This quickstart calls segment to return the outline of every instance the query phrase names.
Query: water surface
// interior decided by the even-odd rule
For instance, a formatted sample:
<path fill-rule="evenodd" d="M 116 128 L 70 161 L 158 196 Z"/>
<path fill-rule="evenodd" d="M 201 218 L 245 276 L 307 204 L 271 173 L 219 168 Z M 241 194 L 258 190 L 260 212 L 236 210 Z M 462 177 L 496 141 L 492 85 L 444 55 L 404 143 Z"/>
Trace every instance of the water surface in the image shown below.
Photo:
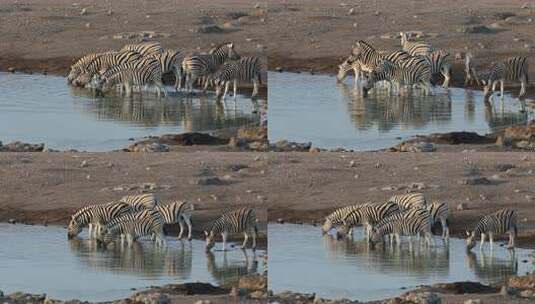
<path fill-rule="evenodd" d="M 513 253 L 495 244 L 494 252 L 486 251 L 482 255 L 477 249 L 467 255 L 464 239 L 451 238 L 447 247 L 438 236 L 435 237 L 436 245 L 430 249 L 420 248 L 414 239 L 412 252 L 408 245 L 408 240 L 404 240 L 401 248 L 378 246 L 372 250 L 362 238 L 362 229 L 355 230 L 354 240 L 337 240 L 331 236 L 321 236 L 320 228 L 307 225 L 279 224 L 270 224 L 268 228 L 269 250 L 269 288 L 276 292 L 287 290 L 310 293 L 315 292 L 321 297 L 332 298 L 347 298 L 359 300 L 377 300 L 396 296 L 420 285 L 461 281 L 477 281 L 486 284 L 499 282 L 508 276 L 518 274 L 523 275 L 534 270 L 535 266 L 521 261 L 529 259 L 529 250 L 516 249 Z"/>
<path fill-rule="evenodd" d="M 0 137 L 0 141 L 5 143 L 16 140 L 33 143 L 45 143 L 47 147 L 54 149 L 74 149 L 92 151 L 106 151 L 127 147 L 130 138 L 139 139 L 145 136 L 197 131 L 211 131 L 229 127 L 235 127 L 258 124 L 260 120 L 260 114 L 256 114 L 258 105 L 253 104 L 250 98 L 239 96 L 235 105 L 232 99 L 227 99 L 226 104 L 216 102 L 214 95 L 209 93 L 188 98 L 179 93 L 175 94 L 168 86 L 169 97 L 158 99 L 153 93 L 135 94 L 130 98 L 109 94 L 104 97 L 95 95 L 87 89 L 79 89 L 68 86 L 65 77 L 36 75 L 0 73 Z"/>
<path fill-rule="evenodd" d="M 520 113 L 520 103 L 508 95 L 501 104 L 498 97 L 492 104 L 484 104 L 481 92 L 454 88 L 447 90 L 436 87 L 434 96 L 424 96 L 417 94 L 402 96 L 388 96 L 385 90 L 379 90 L 365 98 L 355 90 L 352 77 L 347 78 L 344 84 L 337 84 L 334 76 L 269 72 L 269 96 L 270 102 L 268 112 L 269 126 L 268 135 L 271 142 L 283 139 L 300 142 L 311 142 L 314 146 L 326 148 L 344 147 L 362 151 L 376 150 L 392 146 L 415 135 L 420 135 L 458 131 L 472 131 L 484 135 L 512 125 L 523 124 L 535 115 Z"/>
<path fill-rule="evenodd" d="M 58 227 L 12 225 L 0 223 L 0 238 L 3 244 L 0 248 L 0 289 L 5 293 L 20 291 L 35 293 L 46 293 L 49 297 L 57 299 L 78 299 L 90 301 L 102 301 L 129 297 L 133 292 L 131 288 L 139 289 L 159 285 L 192 282 L 206 282 L 216 285 L 237 282 L 240 276 L 262 272 L 264 251 L 257 250 L 255 257 L 250 249 L 245 253 L 238 249 L 225 252 L 215 251 L 211 254 L 206 254 L 204 249 L 205 245 L 203 241 L 196 240 L 180 242 L 173 238 L 168 238 L 167 248 L 157 248 L 149 241 L 138 242 L 131 247 L 110 247 L 106 250 L 97 247 L 94 242 L 82 238 L 68 241 L 65 229 Z"/>

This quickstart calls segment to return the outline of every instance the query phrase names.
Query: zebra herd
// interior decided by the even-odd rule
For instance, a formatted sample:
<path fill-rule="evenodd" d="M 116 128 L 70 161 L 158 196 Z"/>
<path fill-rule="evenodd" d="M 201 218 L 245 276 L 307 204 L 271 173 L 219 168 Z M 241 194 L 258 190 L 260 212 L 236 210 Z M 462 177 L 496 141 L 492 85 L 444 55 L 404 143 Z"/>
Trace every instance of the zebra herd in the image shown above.
<path fill-rule="evenodd" d="M 426 247 L 434 245 L 432 228 L 436 223 L 440 223 L 442 228 L 442 238 L 447 242 L 449 238 L 449 229 L 448 225 L 449 209 L 447 202 L 435 201 L 429 204 L 422 193 L 413 193 L 394 195 L 383 203 L 371 202 L 343 207 L 335 210 L 326 217 L 321 229 L 324 235 L 336 227 L 336 237 L 351 236 L 353 227 L 362 225 L 368 241 L 373 245 L 386 241 L 387 236 L 391 245 L 395 242 L 399 247 L 401 243 L 400 236 L 409 236 L 409 245 L 413 246 L 410 237 L 423 235 Z M 476 238 L 481 237 L 481 250 L 488 234 L 492 246 L 494 237 L 509 233 L 508 249 L 514 248 L 517 231 L 517 214 L 515 210 L 509 209 L 502 209 L 482 218 L 473 231 L 467 231 L 467 249 L 471 250 L 475 245 Z"/>
<path fill-rule="evenodd" d="M 384 81 L 388 84 L 388 93 L 400 94 L 402 86 L 406 88 L 417 87 L 422 88 L 425 95 L 433 94 L 431 81 L 434 76 L 440 74 L 444 77 L 443 87 L 448 88 L 452 72 L 450 55 L 448 51 L 434 47 L 428 43 L 410 41 L 408 33 L 401 32 L 401 49 L 392 51 L 377 50 L 368 42 L 361 40 L 356 42 L 353 46 L 350 54 L 338 67 L 337 81 L 341 82 L 347 76 L 348 72 L 353 71 L 355 75 L 355 85 L 361 85 L 363 96 L 366 97 L 369 91 L 378 83 Z M 478 85 L 483 85 L 485 101 L 491 97 L 499 81 L 501 88 L 501 95 L 503 99 L 503 91 L 504 81 L 520 81 L 521 87 L 519 98 L 525 97 L 528 80 L 528 62 L 526 57 L 522 56 L 512 57 L 493 64 L 490 68 L 484 80 L 480 81 L 476 70 L 473 65 L 473 57 L 469 52 L 465 58 L 465 85 L 475 80 Z M 524 107 L 522 102 L 522 111 Z"/>
<path fill-rule="evenodd" d="M 125 239 L 129 245 L 141 238 L 148 237 L 154 240 L 158 246 L 165 246 L 164 224 L 179 224 L 178 240 L 182 239 L 187 226 L 187 239 L 192 240 L 192 223 L 191 219 L 194 208 L 192 203 L 181 201 L 174 201 L 164 204 L 153 194 L 145 194 L 124 196 L 117 201 L 101 204 L 88 205 L 76 211 L 71 217 L 67 230 L 67 235 L 70 240 L 82 232 L 83 228 L 88 227 L 90 238 L 105 246 L 118 239 L 123 243 Z M 226 250 L 226 243 L 229 233 L 243 233 L 245 237 L 241 248 L 245 249 L 250 235 L 252 239 L 252 250 L 256 249 L 257 225 L 255 210 L 250 208 L 241 208 L 223 214 L 212 223 L 204 232 L 206 239 L 206 249 L 211 250 L 214 246 L 216 236 L 221 235 L 223 239 L 223 250 Z"/>
<path fill-rule="evenodd" d="M 67 79 L 68 83 L 74 86 L 91 88 L 103 92 L 107 92 L 118 86 L 119 90 L 129 97 L 135 88 L 141 92 L 149 86 L 154 86 L 158 96 L 166 96 L 166 91 L 161 78 L 166 74 L 173 73 L 175 80 L 174 87 L 176 91 L 181 90 L 183 85 L 187 93 L 193 92 L 193 83 L 200 82 L 204 93 L 210 84 L 216 89 L 216 97 L 226 98 L 230 84 L 233 84 L 234 98 L 236 98 L 238 81 L 253 82 L 252 98 L 258 94 L 258 88 L 261 83 L 262 62 L 259 56 L 241 57 L 235 50 L 234 43 L 230 42 L 219 44 L 205 53 L 198 53 L 186 55 L 177 50 L 163 48 L 159 42 L 142 42 L 134 44 L 128 44 L 118 50 L 87 54 L 72 64 Z"/>

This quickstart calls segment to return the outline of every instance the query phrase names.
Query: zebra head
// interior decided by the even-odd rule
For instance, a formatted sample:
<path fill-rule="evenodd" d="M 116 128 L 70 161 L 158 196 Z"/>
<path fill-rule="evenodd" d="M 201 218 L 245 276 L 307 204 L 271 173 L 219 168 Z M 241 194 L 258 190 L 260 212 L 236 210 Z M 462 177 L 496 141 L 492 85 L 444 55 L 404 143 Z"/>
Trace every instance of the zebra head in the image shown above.
<path fill-rule="evenodd" d="M 67 233 L 68 239 L 71 239 L 77 236 L 82 230 L 82 226 L 81 226 L 73 215 L 72 217 L 71 215 L 71 220 L 69 224 L 67 229 Z"/>
<path fill-rule="evenodd" d="M 409 37 L 408 33 L 402 32 L 400 32 L 401 44 L 401 46 L 405 45 L 406 42 L 408 42 L 408 37 Z"/>
<path fill-rule="evenodd" d="M 333 227 L 332 221 L 330 219 L 326 218 L 321 228 L 322 232 L 322 235 L 324 235 L 328 233 Z"/>
<path fill-rule="evenodd" d="M 206 251 L 209 251 L 214 247 L 215 243 L 215 234 L 212 230 L 209 232 L 205 230 L 204 232 L 206 240 Z"/>
<path fill-rule="evenodd" d="M 469 251 L 473 249 L 471 248 L 474 248 L 476 244 L 475 236 L 475 232 L 473 230 L 472 232 L 466 231 L 467 239 L 466 237 L 467 250 Z"/>
<path fill-rule="evenodd" d="M 223 59 L 223 62 L 227 60 L 236 60 L 240 59 L 240 55 L 235 51 L 233 42 L 227 42 L 229 43 L 224 43 L 219 45 L 215 47 L 209 51 L 209 54 L 214 55 L 219 58 Z"/>
<path fill-rule="evenodd" d="M 353 64 L 356 60 L 357 59 L 353 56 L 350 56 L 345 60 L 338 66 L 339 68 L 336 78 L 337 78 L 337 82 L 342 82 L 345 78 L 348 72 L 352 69 L 353 69 Z"/>

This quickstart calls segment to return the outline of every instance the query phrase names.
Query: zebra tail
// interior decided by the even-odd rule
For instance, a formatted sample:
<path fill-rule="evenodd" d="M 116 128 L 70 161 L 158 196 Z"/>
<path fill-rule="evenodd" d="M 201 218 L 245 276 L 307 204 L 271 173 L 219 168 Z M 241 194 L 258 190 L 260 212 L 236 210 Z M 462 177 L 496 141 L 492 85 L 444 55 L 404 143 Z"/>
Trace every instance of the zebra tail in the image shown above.
<path fill-rule="evenodd" d="M 262 78 L 260 72 L 258 75 L 258 81 L 261 86 L 262 84 Z"/>

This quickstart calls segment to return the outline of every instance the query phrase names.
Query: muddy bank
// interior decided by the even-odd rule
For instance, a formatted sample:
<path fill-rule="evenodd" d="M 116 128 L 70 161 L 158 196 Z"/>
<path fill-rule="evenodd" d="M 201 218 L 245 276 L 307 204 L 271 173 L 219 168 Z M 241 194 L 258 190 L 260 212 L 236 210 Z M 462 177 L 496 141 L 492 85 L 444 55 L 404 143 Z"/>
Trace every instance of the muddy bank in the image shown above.
<path fill-rule="evenodd" d="M 130 303 L 134 304 L 143 303 L 175 304 L 198 303 L 224 303 L 235 302 L 252 304 L 255 303 L 266 303 L 267 293 L 267 277 L 264 275 L 250 275 L 240 278 L 238 283 L 233 286 L 216 286 L 206 283 L 195 283 L 173 284 L 166 285 L 159 287 L 149 287 L 143 291 L 134 293 L 129 298 L 106 302 L 104 303 Z M 48 298 L 45 294 L 27 294 L 23 292 L 16 292 L 9 294 L 5 294 L 0 291 L 0 299 L 3 303 L 14 304 L 53 304 L 68 303 L 72 304 L 85 303 L 91 303 L 85 301 L 75 300 L 61 301 Z"/>

